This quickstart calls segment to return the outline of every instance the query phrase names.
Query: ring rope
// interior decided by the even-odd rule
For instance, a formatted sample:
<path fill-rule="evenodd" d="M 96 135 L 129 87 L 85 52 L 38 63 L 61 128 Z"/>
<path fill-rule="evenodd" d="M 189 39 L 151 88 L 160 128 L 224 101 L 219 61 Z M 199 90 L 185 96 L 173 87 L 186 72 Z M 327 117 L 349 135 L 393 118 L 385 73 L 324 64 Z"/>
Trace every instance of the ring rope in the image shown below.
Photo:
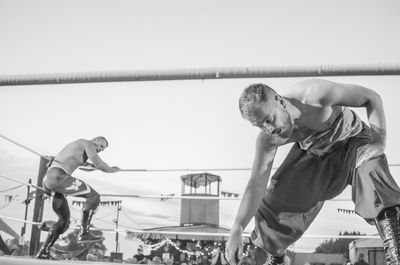
<path fill-rule="evenodd" d="M 17 189 L 21 187 L 25 186 L 25 184 L 23 184 L 13 187 L 3 190 L 0 190 L 0 193 L 3 193 Z"/>
<path fill-rule="evenodd" d="M 185 196 L 157 195 L 148 195 L 116 194 L 100 194 L 100 196 L 105 197 L 112 197 L 133 198 L 154 199 L 184 199 L 205 200 L 240 200 L 243 198 L 239 197 L 231 197 L 209 196 L 211 197 L 205 196 Z M 0 177 L 3 178 L 22 184 L 47 192 L 46 190 L 41 187 L 32 184 L 27 182 L 25 182 L 11 178 L 0 173 Z M 342 199 L 334 198 L 329 200 L 330 201 L 352 201 L 349 199 Z"/>
<path fill-rule="evenodd" d="M 178 172 L 180 171 L 185 172 L 189 172 L 194 171 L 192 172 L 207 171 L 249 171 L 252 169 L 250 168 L 209 168 L 201 169 L 203 168 L 193 169 L 188 168 L 186 169 L 121 169 L 118 171 L 125 172 Z M 0 133 L 0 137 L 25 149 L 39 156 L 48 160 L 50 160 L 50 158 L 35 151 L 30 148 L 15 141 L 1 134 Z M 93 168 L 83 167 L 79 167 L 79 169 L 86 171 L 98 170 L 99 169 Z M 400 166 L 400 163 L 392 163 L 394 164 L 389 164 L 389 166 L 396 167 Z M 275 170 L 279 167 L 274 167 L 271 169 Z"/>
<path fill-rule="evenodd" d="M 11 178 L 3 174 L 0 174 L 0 177 L 7 179 L 14 182 L 18 183 L 38 189 L 45 192 L 47 191 L 43 188 L 30 183 L 26 182 Z"/>
<path fill-rule="evenodd" d="M 183 235 L 192 236 L 190 235 L 197 236 L 195 235 L 202 236 L 230 236 L 230 233 L 219 233 L 197 232 L 193 232 L 171 231 L 164 231 L 137 229 L 122 229 L 100 228 L 95 227 L 95 229 L 108 232 L 133 233 L 141 233 L 145 234 L 151 233 L 155 233 L 167 235 Z M 350 239 L 361 238 L 381 238 L 377 235 L 337 235 L 303 235 L 302 238 L 346 238 Z M 0 215 L 0 218 L 8 219 L 14 221 L 29 223 L 35 225 L 42 225 L 38 222 L 33 222 L 21 219 Z M 250 237 L 250 233 L 243 233 L 243 237 Z M 78 227 L 72 227 L 69 229 L 75 229 Z"/>
<path fill-rule="evenodd" d="M 181 80 L 200 80 L 213 79 L 242 78 L 305 77 L 328 76 L 349 76 L 372 75 L 400 75 L 400 63 L 387 63 L 385 64 L 355 64 L 333 65 L 290 65 L 243 67 L 219 67 L 197 68 L 182 68 L 150 70 L 122 71 L 96 71 L 68 73 L 54 73 L 36 74 L 14 75 L 0 75 L 0 86 L 29 85 L 88 83 L 105 82 L 162 81 Z"/>
<path fill-rule="evenodd" d="M 46 157 L 44 156 L 30 148 L 17 142 L 16 142 L 13 140 L 1 134 L 0 133 L 0 137 L 1 137 L 6 140 L 26 150 L 28 150 L 28 151 L 41 157 Z"/>
<path fill-rule="evenodd" d="M 34 222 L 26 220 L 10 217 L 8 216 L 0 215 L 0 218 L 5 219 L 11 220 L 14 221 L 26 223 L 34 225 L 41 225 L 41 223 L 39 222 Z"/>

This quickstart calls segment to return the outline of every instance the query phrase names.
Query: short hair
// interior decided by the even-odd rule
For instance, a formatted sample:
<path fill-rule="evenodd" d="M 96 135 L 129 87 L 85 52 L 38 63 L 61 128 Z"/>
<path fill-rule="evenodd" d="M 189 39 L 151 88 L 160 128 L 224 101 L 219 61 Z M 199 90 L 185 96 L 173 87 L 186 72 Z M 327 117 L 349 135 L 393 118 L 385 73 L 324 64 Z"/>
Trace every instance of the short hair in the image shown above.
<path fill-rule="evenodd" d="M 242 117 L 247 120 L 251 121 L 251 113 L 254 109 L 255 105 L 267 100 L 271 94 L 273 95 L 277 95 L 276 91 L 270 87 L 264 84 L 260 83 L 254 83 L 256 84 L 252 84 L 245 88 L 241 95 L 239 99 L 239 107 Z"/>
<path fill-rule="evenodd" d="M 94 138 L 91 140 L 101 139 L 105 141 L 108 147 L 109 145 L 108 140 L 103 136 L 98 136 Z"/>

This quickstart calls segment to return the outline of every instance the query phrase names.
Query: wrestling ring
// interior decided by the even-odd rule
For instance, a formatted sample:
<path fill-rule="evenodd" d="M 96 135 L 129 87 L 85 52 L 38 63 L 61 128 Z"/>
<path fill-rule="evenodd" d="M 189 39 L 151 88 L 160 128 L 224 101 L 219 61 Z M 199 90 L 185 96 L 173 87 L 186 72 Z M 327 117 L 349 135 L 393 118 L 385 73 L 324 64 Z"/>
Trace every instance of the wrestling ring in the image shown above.
<path fill-rule="evenodd" d="M 265 67 L 230 68 L 183 69 L 179 69 L 164 71 L 142 71 L 108 72 L 68 73 L 17 76 L 0 76 L 0 86 L 34 85 L 57 84 L 137 81 L 154 81 L 203 79 L 246 78 L 306 77 L 325 76 L 394 75 L 400 75 L 400 64 L 380 65 L 351 65 L 299 66 Z M 103 198 L 127 198 L 173 200 L 194 200 L 241 201 L 239 196 L 204 196 L 151 195 L 143 194 L 127 194 L 105 193 L 99 195 Z M 222 233 L 216 232 L 208 233 L 168 231 L 158 231 L 149 229 L 115 228 L 115 229 L 96 227 L 97 230 L 115 234 L 124 233 L 147 234 L 154 232 L 165 235 L 184 235 L 189 237 L 208 236 L 216 236 L 225 239 L 230 235 L 226 232 Z M 120 172 L 198 172 L 241 171 L 250 171 L 252 168 L 174 168 L 156 169 L 124 168 Z M 0 256 L 0 264 L 5 265 L 11 264 L 15 265 L 24 264 L 83 264 L 88 262 L 67 260 L 63 261 L 38 260 L 27 257 L 8 257 Z M 38 156 L 41 160 L 39 174 L 43 178 L 49 157 L 38 152 L 0 133 L 1 138 L 22 148 Z M 32 225 L 32 237 L 41 233 L 38 229 L 42 222 L 40 214 L 35 212 L 32 221 L 1 215 L 1 219 L 28 224 Z M 38 184 L 34 185 L 29 181 L 21 181 L 12 176 L 0 173 L 0 178 L 36 190 L 36 194 L 42 194 L 44 190 L 41 186 L 41 180 L 38 176 Z M 343 235 L 338 236 L 322 235 L 306 235 L 303 237 L 318 238 L 380 238 L 374 235 L 347 236 Z M 78 168 L 85 171 L 92 171 L 97 170 L 89 164 Z M 38 248 L 39 241 L 30 249 L 30 254 L 34 255 Z M 351 199 L 333 199 L 330 201 L 351 201 Z M 389 167 L 399 167 L 400 163 L 391 163 Z M 103 262 L 91 262 L 91 264 L 107 264 Z M 247 238 L 251 235 L 244 232 L 243 237 Z M 69 229 L 76 229 L 76 226 Z M 36 196 L 37 201 L 40 196 Z"/>

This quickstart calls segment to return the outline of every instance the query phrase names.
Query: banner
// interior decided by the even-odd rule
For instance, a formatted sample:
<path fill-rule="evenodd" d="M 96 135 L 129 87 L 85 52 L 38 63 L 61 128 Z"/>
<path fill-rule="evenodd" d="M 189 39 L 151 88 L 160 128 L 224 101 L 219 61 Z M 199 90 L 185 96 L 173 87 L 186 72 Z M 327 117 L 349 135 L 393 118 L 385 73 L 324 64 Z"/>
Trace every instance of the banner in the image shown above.
<path fill-rule="evenodd" d="M 4 196 L 0 196 L 0 209 L 6 208 L 14 199 L 15 198 L 11 195 L 2 195 Z"/>

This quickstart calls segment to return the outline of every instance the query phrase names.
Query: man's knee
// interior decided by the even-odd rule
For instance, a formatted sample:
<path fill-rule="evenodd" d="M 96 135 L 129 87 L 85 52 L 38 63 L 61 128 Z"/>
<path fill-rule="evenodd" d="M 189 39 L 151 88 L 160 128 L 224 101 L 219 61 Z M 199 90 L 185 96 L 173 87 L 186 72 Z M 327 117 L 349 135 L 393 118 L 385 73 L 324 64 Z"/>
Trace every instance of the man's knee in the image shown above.
<path fill-rule="evenodd" d="M 61 218 L 53 225 L 53 229 L 59 233 L 60 234 L 62 234 L 68 230 L 70 223 L 70 219 L 62 218 Z"/>
<path fill-rule="evenodd" d="M 94 190 L 92 190 L 91 195 L 87 197 L 85 205 L 85 210 L 93 210 L 97 209 L 98 206 L 100 202 L 100 197 L 99 193 L 98 193 Z"/>

